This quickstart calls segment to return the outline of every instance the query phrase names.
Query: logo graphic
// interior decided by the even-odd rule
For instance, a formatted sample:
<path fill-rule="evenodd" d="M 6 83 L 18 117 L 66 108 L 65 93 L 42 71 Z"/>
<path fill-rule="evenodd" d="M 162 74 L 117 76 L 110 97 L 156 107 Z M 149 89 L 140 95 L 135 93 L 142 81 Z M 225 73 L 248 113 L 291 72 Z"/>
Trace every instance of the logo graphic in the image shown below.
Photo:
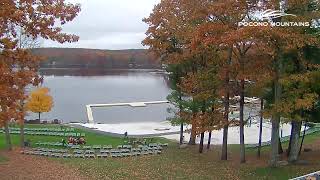
<path fill-rule="evenodd" d="M 263 26 L 282 27 L 311 27 L 311 22 L 290 21 L 282 21 L 276 22 L 272 21 L 273 19 L 282 17 L 286 16 L 290 16 L 297 17 L 297 16 L 293 14 L 289 14 L 278 10 L 273 10 L 269 9 L 264 11 L 263 12 L 254 14 L 256 21 L 245 21 L 245 20 L 238 23 L 238 26 L 248 26 L 252 27 L 256 26 L 260 27 Z"/>
<path fill-rule="evenodd" d="M 263 20 L 266 20 L 273 19 L 286 16 L 292 16 L 296 17 L 296 15 L 292 14 L 285 13 L 281 11 L 277 10 L 273 10 L 269 9 L 264 11 L 260 14 L 260 18 Z"/>

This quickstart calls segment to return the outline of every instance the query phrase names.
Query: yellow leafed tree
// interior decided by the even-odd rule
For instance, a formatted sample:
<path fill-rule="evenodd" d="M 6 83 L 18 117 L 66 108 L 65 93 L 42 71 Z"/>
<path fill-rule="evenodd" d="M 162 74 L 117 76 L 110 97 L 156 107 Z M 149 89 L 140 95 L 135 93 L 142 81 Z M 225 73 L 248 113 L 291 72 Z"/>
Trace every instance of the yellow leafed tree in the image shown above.
<path fill-rule="evenodd" d="M 49 94 L 49 89 L 47 88 L 39 88 L 31 92 L 31 93 L 27 101 L 26 106 L 27 110 L 39 114 L 39 121 L 40 119 L 41 113 L 51 111 L 51 110 L 53 106 L 53 99 Z"/>

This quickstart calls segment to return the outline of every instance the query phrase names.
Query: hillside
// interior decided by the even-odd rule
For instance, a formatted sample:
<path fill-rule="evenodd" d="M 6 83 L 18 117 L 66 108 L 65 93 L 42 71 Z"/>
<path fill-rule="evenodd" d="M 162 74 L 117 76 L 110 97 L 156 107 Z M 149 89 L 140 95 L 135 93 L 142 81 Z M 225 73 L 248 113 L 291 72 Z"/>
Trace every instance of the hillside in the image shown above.
<path fill-rule="evenodd" d="M 148 69 L 153 69 L 161 67 L 160 63 L 156 57 L 146 50 L 142 49 L 122 50 L 107 50 L 87 49 L 65 48 L 39 48 L 37 49 L 33 49 L 33 53 L 41 56 L 45 58 L 45 60 L 41 62 L 41 67 L 44 68 L 92 68 L 115 69 L 139 68 Z"/>

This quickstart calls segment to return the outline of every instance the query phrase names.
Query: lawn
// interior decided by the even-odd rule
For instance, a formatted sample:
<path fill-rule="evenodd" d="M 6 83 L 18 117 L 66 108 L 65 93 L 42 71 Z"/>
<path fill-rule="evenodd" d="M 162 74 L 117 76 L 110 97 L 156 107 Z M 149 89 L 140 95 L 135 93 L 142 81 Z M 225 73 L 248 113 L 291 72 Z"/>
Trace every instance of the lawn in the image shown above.
<path fill-rule="evenodd" d="M 191 146 L 184 149 L 179 149 L 176 142 L 170 142 L 169 147 L 165 149 L 161 155 L 121 158 L 93 159 L 55 159 L 51 158 L 50 160 L 78 169 L 83 175 L 87 176 L 91 179 L 272 179 L 286 179 L 316 171 L 320 169 L 320 132 L 307 136 L 305 140 L 306 147 L 310 147 L 314 150 L 310 152 L 303 152 L 301 158 L 306 160 L 310 163 L 307 165 L 292 165 L 276 168 L 268 168 L 268 161 L 270 147 L 266 147 L 262 148 L 262 155 L 260 159 L 256 158 L 256 149 L 247 149 L 246 154 L 247 164 L 239 164 L 239 145 L 229 145 L 229 161 L 223 161 L 219 160 L 221 146 L 215 146 L 201 154 L 197 152 L 197 146 Z M 117 138 L 94 133 L 83 130 L 77 129 L 77 132 L 82 132 L 86 133 L 86 138 L 89 145 L 98 144 L 109 144 L 116 145 L 123 144 L 123 138 Z M 26 136 L 31 142 L 44 141 L 60 141 L 62 137 L 36 136 Z M 12 136 L 13 144 L 18 145 L 20 137 L 16 135 Z M 4 143 L 0 140 L 0 147 L 4 149 Z M 283 148 L 287 149 L 287 143 L 283 143 Z M 33 125 L 27 127 L 39 127 L 39 125 Z M 157 139 L 154 141 L 167 141 L 162 139 Z M 0 155 L 0 163 L 6 159 L 2 160 Z M 1 133 L 0 138 L 4 138 Z"/>
<path fill-rule="evenodd" d="M 256 157 L 256 149 L 247 149 L 247 163 L 240 166 L 238 156 L 239 146 L 235 145 L 229 146 L 229 153 L 230 161 L 219 161 L 221 147 L 215 146 L 213 150 L 208 151 L 203 154 L 198 154 L 196 146 L 185 149 L 179 149 L 175 143 L 170 143 L 170 145 L 161 156 L 156 156 L 133 158 L 98 160 L 59 160 L 59 161 L 80 169 L 81 172 L 97 179 L 111 178 L 112 179 L 198 179 L 272 179 L 286 179 L 302 175 L 308 173 L 316 171 L 320 169 L 320 159 L 319 155 L 320 151 L 315 151 L 311 153 L 303 153 L 302 158 L 308 160 L 311 164 L 306 166 L 304 165 L 292 165 L 276 168 L 268 168 L 267 160 L 269 156 L 270 147 L 266 147 L 262 148 L 262 156 L 260 161 Z M 320 133 L 317 133 L 307 136 L 304 143 L 311 144 L 320 138 Z M 284 143 L 282 148 L 286 149 L 289 143 Z"/>
<path fill-rule="evenodd" d="M 303 158 L 308 159 L 312 164 L 305 166 L 293 165 L 276 168 L 268 168 L 267 160 L 269 156 L 268 148 L 263 148 L 261 160 L 256 159 L 256 150 L 247 150 L 247 163 L 242 165 L 239 164 L 238 150 L 238 146 L 230 146 L 228 162 L 219 160 L 220 154 L 220 147 L 216 146 L 211 150 L 199 155 L 197 151 L 197 147 L 195 146 L 184 149 L 179 149 L 175 143 L 171 143 L 162 155 L 133 158 L 98 160 L 80 160 L 76 159 L 66 160 L 60 159 L 59 162 L 67 164 L 78 169 L 83 173 L 95 179 L 180 179 L 272 179 L 286 179 L 294 177 L 319 170 L 320 169 L 319 156 L 315 158 L 306 153 L 303 154 Z M 306 139 L 311 139 L 320 134 L 314 134 Z M 320 153 L 318 151 L 313 153 Z"/>
<path fill-rule="evenodd" d="M 84 133 L 86 134 L 85 138 L 87 143 L 87 145 L 111 145 L 116 146 L 122 144 L 124 144 L 125 138 L 106 136 L 102 135 L 92 132 L 86 130 L 80 129 L 75 128 L 77 133 Z M 32 146 L 35 147 L 35 143 L 38 142 L 61 142 L 63 138 L 66 139 L 66 137 L 46 136 L 41 136 L 27 135 L 26 134 L 25 139 L 30 141 Z M 26 127 L 31 128 L 59 128 L 62 126 L 58 125 L 50 125 L 52 124 L 44 125 L 31 125 L 27 124 Z M 11 135 L 12 144 L 18 146 L 20 142 L 20 136 L 18 135 Z M 153 142 L 154 141 L 159 142 L 166 142 L 168 141 L 162 138 L 154 138 Z M 5 141 L 0 141 L 0 149 L 4 149 L 5 147 Z M 4 139 L 4 134 L 0 134 L 0 139 Z M 13 127 L 19 127 L 17 126 L 10 126 Z"/>

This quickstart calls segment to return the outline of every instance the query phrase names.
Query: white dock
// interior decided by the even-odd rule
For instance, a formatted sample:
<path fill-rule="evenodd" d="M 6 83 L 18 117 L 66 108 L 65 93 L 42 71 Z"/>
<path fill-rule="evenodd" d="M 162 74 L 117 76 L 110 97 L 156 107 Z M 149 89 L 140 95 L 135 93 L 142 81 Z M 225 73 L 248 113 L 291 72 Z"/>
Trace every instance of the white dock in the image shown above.
<path fill-rule="evenodd" d="M 93 112 L 92 113 L 92 108 L 103 107 L 123 106 L 136 107 L 145 107 L 149 104 L 160 104 L 169 103 L 169 101 L 151 101 L 147 102 L 140 102 L 122 103 L 104 104 L 90 104 L 86 105 L 88 121 L 88 123 L 94 123 Z"/>

